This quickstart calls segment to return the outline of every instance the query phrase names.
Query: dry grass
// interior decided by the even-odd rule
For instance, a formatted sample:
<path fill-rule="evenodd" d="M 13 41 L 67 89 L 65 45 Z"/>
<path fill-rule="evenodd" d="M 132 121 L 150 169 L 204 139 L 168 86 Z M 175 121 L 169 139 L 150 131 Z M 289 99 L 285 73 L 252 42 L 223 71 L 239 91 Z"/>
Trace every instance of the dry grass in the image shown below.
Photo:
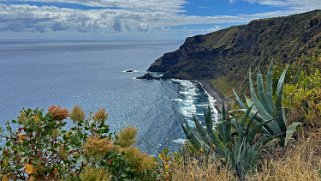
<path fill-rule="evenodd" d="M 205 164 L 202 162 L 192 158 L 186 162 L 187 164 L 179 166 L 175 168 L 174 169 L 174 173 L 172 179 L 174 181 L 222 181 L 226 180 L 229 181 L 238 180 L 234 176 L 232 172 L 225 167 L 225 166 L 218 162 L 207 164 Z"/>
<path fill-rule="evenodd" d="M 261 172 L 259 172 L 247 178 L 250 180 L 278 181 L 317 181 L 321 180 L 320 174 L 321 164 L 321 128 L 317 132 L 311 133 L 307 139 L 303 140 L 297 145 L 293 148 L 286 151 L 283 157 L 277 158 L 272 159 L 272 158 L 266 160 Z"/>
<path fill-rule="evenodd" d="M 246 180 L 251 181 L 321 181 L 321 128 L 317 130 L 309 131 L 309 133 L 301 134 L 299 144 L 290 146 L 286 151 L 275 152 L 272 156 L 270 153 L 263 162 L 262 167 L 259 171 L 248 176 Z M 219 162 L 205 164 L 194 159 L 192 159 L 186 162 L 187 164 L 175 167 L 173 177 L 173 181 L 231 181 L 238 179 L 234 177 L 232 172 Z"/>

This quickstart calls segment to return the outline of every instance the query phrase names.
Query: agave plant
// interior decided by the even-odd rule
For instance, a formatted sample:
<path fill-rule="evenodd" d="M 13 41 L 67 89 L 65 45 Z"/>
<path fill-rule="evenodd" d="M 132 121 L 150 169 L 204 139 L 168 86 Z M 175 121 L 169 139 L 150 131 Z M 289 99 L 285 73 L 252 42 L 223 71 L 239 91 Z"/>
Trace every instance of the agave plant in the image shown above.
<path fill-rule="evenodd" d="M 273 94 L 273 77 L 272 79 L 273 71 L 273 62 L 272 62 L 267 73 L 266 78 L 266 89 L 264 88 L 264 84 L 261 72 L 257 73 L 257 81 L 256 79 L 257 87 L 257 93 L 256 93 L 253 82 L 251 69 L 249 72 L 249 78 L 251 99 L 245 97 L 246 101 L 246 105 L 233 89 L 234 94 L 239 105 L 244 111 L 253 105 L 253 108 L 249 115 L 254 118 L 256 122 L 260 123 L 264 123 L 268 120 L 273 120 L 268 124 L 263 125 L 263 131 L 273 137 L 278 137 L 280 141 L 279 143 L 282 147 L 286 147 L 291 137 L 292 137 L 298 126 L 303 123 L 297 122 L 293 123 L 287 127 L 284 109 L 282 106 L 282 100 L 283 92 L 284 80 L 288 67 L 284 70 L 279 79 L 276 90 L 276 98 L 274 101 Z"/>
<path fill-rule="evenodd" d="M 190 126 L 186 121 L 181 125 L 188 139 L 195 147 L 200 148 L 200 147 L 217 154 L 223 157 L 229 166 L 241 180 L 244 180 L 246 173 L 255 168 L 262 149 L 265 144 L 269 142 L 273 138 L 262 135 L 258 136 L 263 126 L 267 125 L 271 121 L 266 121 L 259 124 L 254 123 L 254 118 L 248 119 L 253 107 L 249 107 L 243 116 L 239 120 L 237 117 L 230 115 L 228 110 L 222 105 L 221 120 L 214 124 L 212 119 L 210 110 L 204 113 L 206 126 L 204 127 L 194 116 L 193 121 L 196 127 Z"/>

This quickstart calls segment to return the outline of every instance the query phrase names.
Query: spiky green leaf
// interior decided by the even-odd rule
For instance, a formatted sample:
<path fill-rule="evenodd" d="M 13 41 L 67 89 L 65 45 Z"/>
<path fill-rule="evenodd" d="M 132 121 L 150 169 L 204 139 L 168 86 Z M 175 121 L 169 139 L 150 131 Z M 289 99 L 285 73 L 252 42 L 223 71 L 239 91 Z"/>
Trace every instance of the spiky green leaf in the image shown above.
<path fill-rule="evenodd" d="M 299 126 L 303 124 L 300 122 L 295 122 L 293 123 L 289 126 L 287 128 L 285 142 L 284 146 L 287 146 L 294 133 Z"/>

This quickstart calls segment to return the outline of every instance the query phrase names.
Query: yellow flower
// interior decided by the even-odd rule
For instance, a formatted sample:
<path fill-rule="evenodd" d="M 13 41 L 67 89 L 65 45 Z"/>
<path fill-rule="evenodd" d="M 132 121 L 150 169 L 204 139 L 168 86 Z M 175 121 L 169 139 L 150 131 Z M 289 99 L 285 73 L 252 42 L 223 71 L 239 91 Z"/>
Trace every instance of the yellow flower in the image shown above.
<path fill-rule="evenodd" d="M 37 124 L 40 120 L 40 118 L 37 114 L 34 118 L 34 120 Z"/>
<path fill-rule="evenodd" d="M 7 175 L 6 175 L 2 177 L 2 181 L 9 181 L 9 179 Z"/>
<path fill-rule="evenodd" d="M 157 163 L 154 158 L 148 155 L 146 155 L 143 157 L 142 166 L 142 170 L 150 170 L 156 167 L 157 165 Z"/>
<path fill-rule="evenodd" d="M 114 147 L 110 139 L 108 138 L 101 138 L 97 136 L 90 136 L 86 141 L 84 145 L 84 150 L 86 154 L 87 155 L 97 157 L 103 157 L 105 154 L 106 153 L 112 150 Z"/>
<path fill-rule="evenodd" d="M 27 180 L 30 181 L 36 181 L 36 180 L 34 176 L 32 176 Z"/>
<path fill-rule="evenodd" d="M 36 173 L 36 169 L 32 166 L 34 165 L 29 164 L 25 164 L 25 168 L 24 168 L 26 173 L 30 175 L 31 174 L 32 174 Z"/>
<path fill-rule="evenodd" d="M 54 168 L 53 174 L 57 175 L 58 173 L 59 175 L 59 172 L 57 168 Z"/>
<path fill-rule="evenodd" d="M 20 140 L 25 140 L 27 137 L 27 135 L 23 134 L 19 134 L 18 137 Z"/>
<path fill-rule="evenodd" d="M 146 170 L 151 170 L 149 169 L 155 168 L 156 164 L 155 160 L 151 157 L 145 153 L 141 152 L 138 148 L 134 147 L 128 147 L 126 148 L 122 148 L 120 151 L 124 153 L 125 153 L 125 159 L 132 164 L 133 164 L 138 171 L 142 172 Z"/>
<path fill-rule="evenodd" d="M 53 106 L 55 105 L 51 106 L 48 108 L 48 112 L 49 112 L 54 120 L 56 120 L 60 121 L 66 119 L 68 116 L 68 110 L 66 108 L 62 108 L 58 106 Z"/>
<path fill-rule="evenodd" d="M 18 117 L 18 121 L 21 122 L 25 122 L 26 118 L 26 113 L 23 111 L 21 111 L 19 116 Z"/>
<path fill-rule="evenodd" d="M 78 106 L 75 106 L 72 110 L 71 115 L 70 113 L 70 118 L 71 120 L 81 122 L 85 120 L 85 114 L 81 107 L 77 105 Z"/>
<path fill-rule="evenodd" d="M 60 130 L 58 129 L 54 129 L 51 134 L 52 137 L 55 138 L 59 136 L 60 132 Z"/>
<path fill-rule="evenodd" d="M 65 149 L 61 147 L 59 150 L 59 157 L 63 160 L 67 160 L 68 156 L 68 155 Z"/>
<path fill-rule="evenodd" d="M 69 137 L 73 134 L 69 131 L 66 135 L 66 138 L 71 138 Z"/>
<path fill-rule="evenodd" d="M 127 127 L 123 129 L 119 132 L 117 136 L 118 136 L 118 139 L 116 143 L 121 147 L 126 148 L 124 147 L 129 147 L 135 144 L 136 140 L 137 132 L 137 128 L 130 126 L 131 127 Z"/>
<path fill-rule="evenodd" d="M 106 110 L 102 108 L 100 109 L 95 113 L 93 117 L 94 121 L 101 122 L 106 121 L 108 117 L 108 113 L 105 111 Z"/>

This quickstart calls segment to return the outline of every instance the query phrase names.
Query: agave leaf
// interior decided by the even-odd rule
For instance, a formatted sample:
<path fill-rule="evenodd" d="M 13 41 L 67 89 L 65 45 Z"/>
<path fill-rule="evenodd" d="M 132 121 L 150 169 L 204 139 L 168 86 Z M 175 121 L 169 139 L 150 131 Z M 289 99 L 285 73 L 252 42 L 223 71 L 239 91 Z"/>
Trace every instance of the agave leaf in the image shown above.
<path fill-rule="evenodd" d="M 258 113 L 257 111 L 252 118 L 250 120 L 246 126 L 245 133 L 244 135 L 247 136 L 251 127 L 253 120 L 254 122 L 255 117 Z"/>
<path fill-rule="evenodd" d="M 250 70 L 249 75 L 250 91 L 252 100 L 257 110 L 258 110 L 262 117 L 263 117 L 267 120 L 273 119 L 273 117 L 268 113 L 264 107 L 260 102 L 260 101 L 257 96 L 255 92 L 254 85 L 252 77 L 252 74 Z"/>
<path fill-rule="evenodd" d="M 231 139 L 231 127 L 230 122 L 229 120 L 225 120 L 219 124 L 218 125 L 217 127 L 221 138 L 223 143 L 229 143 L 229 142 Z"/>
<path fill-rule="evenodd" d="M 211 131 L 213 127 L 213 122 L 211 112 L 209 107 L 207 112 L 204 111 L 205 120 L 206 126 L 210 128 Z"/>
<path fill-rule="evenodd" d="M 224 104 L 222 104 L 222 110 L 221 114 L 222 120 L 224 120 L 228 119 L 228 113 Z"/>
<path fill-rule="evenodd" d="M 187 139 L 191 142 L 191 144 L 197 148 L 198 150 L 201 146 L 201 144 L 198 140 L 194 134 L 191 130 L 186 123 L 182 123 L 184 124 L 181 124 L 181 126 L 185 134 Z"/>
<path fill-rule="evenodd" d="M 242 135 L 243 134 L 243 130 L 244 130 L 243 126 L 239 124 L 238 120 L 234 120 L 236 121 L 233 121 L 233 125 L 235 126 L 235 129 L 237 133 L 237 135 Z M 240 141 L 241 140 L 241 136 L 237 136 L 237 140 Z"/>
<path fill-rule="evenodd" d="M 215 145 L 216 140 L 215 135 L 213 128 L 213 122 L 211 116 L 211 112 L 209 108 L 207 112 L 208 113 L 204 112 L 205 120 L 205 121 L 207 132 L 212 141 Z"/>
<path fill-rule="evenodd" d="M 249 114 L 249 119 L 255 119 L 255 121 L 258 125 L 259 124 L 267 120 L 268 119 L 263 118 L 259 113 L 258 115 L 258 112 L 255 107 L 256 106 L 253 106 L 251 112 Z M 279 130 L 278 125 L 271 126 L 265 125 L 262 129 L 263 132 L 270 135 L 274 135 L 276 134 L 274 129 Z M 248 104 L 253 105 L 252 101 L 246 97 L 246 100 Z M 245 111 L 244 109 L 243 111 Z M 272 121 L 271 123 L 273 123 Z"/>
<path fill-rule="evenodd" d="M 245 113 L 242 117 L 240 123 L 242 126 L 246 124 L 245 123 L 247 120 L 248 119 L 253 107 L 253 105 L 252 105 L 248 108 L 247 108 Z"/>
<path fill-rule="evenodd" d="M 197 117 L 193 116 L 193 120 L 195 124 L 198 134 L 200 135 L 202 140 L 204 140 L 205 143 L 210 147 L 214 146 L 213 145 L 211 140 L 206 131 L 206 130 L 200 123 L 196 118 Z"/>
<path fill-rule="evenodd" d="M 190 127 L 185 119 L 184 118 L 184 123 L 182 124 L 181 125 L 185 134 L 186 134 L 186 136 L 191 142 L 193 144 L 192 142 L 196 142 L 196 143 L 199 147 L 197 148 L 204 146 L 205 146 L 205 142 L 201 139 L 199 138 L 201 137 L 199 133 L 195 130 L 195 128 Z"/>
<path fill-rule="evenodd" d="M 196 118 L 197 117 L 193 116 L 193 121 L 199 134 L 203 137 L 206 138 L 207 133 L 206 130 L 200 123 Z"/>
<path fill-rule="evenodd" d="M 277 95 L 278 97 L 281 93 L 282 94 L 284 82 L 285 77 L 287 70 L 289 67 L 289 65 L 287 65 L 286 68 L 282 73 L 279 79 L 277 87 Z"/>
<path fill-rule="evenodd" d="M 278 137 L 270 137 L 265 139 L 261 142 L 265 145 L 263 146 L 272 146 L 278 144 L 279 144 L 280 140 L 280 138 Z"/>
<path fill-rule="evenodd" d="M 272 121 L 274 120 L 272 118 L 271 120 L 263 122 L 257 125 L 253 128 L 251 130 L 248 135 L 249 140 L 250 139 L 249 141 L 253 141 L 255 137 L 256 134 L 259 133 L 262 127 L 267 125 L 268 124 Z"/>
<path fill-rule="evenodd" d="M 250 117 L 249 117 L 250 119 L 254 117 L 255 114 L 256 116 L 258 111 L 254 104 L 252 100 L 245 96 L 246 101 L 248 106 L 251 107 L 252 107 L 252 109 L 250 113 Z M 260 120 L 264 121 L 266 119 L 261 116 L 263 115 L 258 115 L 261 119 L 262 120 L 258 119 L 258 121 L 262 121 Z"/>
<path fill-rule="evenodd" d="M 270 135 L 275 135 L 278 133 L 274 133 L 277 131 L 273 130 L 273 128 L 268 125 L 264 125 L 262 128 L 263 133 Z M 253 117 L 258 124 L 265 122 L 265 118 L 264 120 L 260 115 L 255 115 L 255 117 Z"/>
<path fill-rule="evenodd" d="M 276 108 L 275 119 L 279 126 L 281 130 L 281 132 L 285 132 L 287 128 L 286 129 L 285 118 L 284 113 L 282 105 L 282 98 L 284 81 L 287 69 L 288 69 L 288 65 L 287 67 L 283 72 L 280 77 L 280 78 L 278 82 L 277 89 L 277 93 Z"/>
<path fill-rule="evenodd" d="M 245 96 L 246 102 L 248 106 L 249 107 L 255 104 L 254 103 L 252 100 Z M 254 105 L 252 109 L 253 111 L 257 111 L 257 109 Z"/>
<path fill-rule="evenodd" d="M 289 126 L 287 128 L 285 142 L 284 146 L 287 146 L 294 133 L 298 127 L 299 126 L 303 124 L 300 122 L 295 122 L 293 123 Z"/>
<path fill-rule="evenodd" d="M 274 110 L 273 93 L 273 79 L 272 81 L 273 77 L 273 60 L 272 60 L 268 71 L 266 77 L 266 96 L 268 105 L 270 108 L 270 110 Z"/>
<path fill-rule="evenodd" d="M 206 129 L 209 136 L 212 142 L 210 146 L 212 147 L 214 145 L 216 146 L 215 149 L 216 147 L 215 151 L 222 155 L 226 151 L 226 147 L 225 146 L 215 133 L 213 127 L 213 122 L 211 116 L 211 112 L 209 108 L 206 114 L 206 111 L 205 113 L 205 117 Z"/>
<path fill-rule="evenodd" d="M 264 89 L 263 80 L 261 72 L 260 71 L 257 75 L 257 82 L 258 96 L 260 101 L 269 114 L 272 114 L 272 110 L 268 104 L 266 98 L 266 93 Z"/>
<path fill-rule="evenodd" d="M 244 147 L 245 142 L 244 138 L 241 142 L 238 142 L 238 144 L 234 144 L 238 146 L 235 146 L 235 152 L 234 153 L 236 162 L 239 162 L 241 156 L 242 150 L 243 146 Z"/>
<path fill-rule="evenodd" d="M 236 99 L 236 100 L 241 108 L 244 109 L 246 109 L 247 108 L 241 99 L 236 92 L 234 88 L 233 91 L 234 95 Z"/>

